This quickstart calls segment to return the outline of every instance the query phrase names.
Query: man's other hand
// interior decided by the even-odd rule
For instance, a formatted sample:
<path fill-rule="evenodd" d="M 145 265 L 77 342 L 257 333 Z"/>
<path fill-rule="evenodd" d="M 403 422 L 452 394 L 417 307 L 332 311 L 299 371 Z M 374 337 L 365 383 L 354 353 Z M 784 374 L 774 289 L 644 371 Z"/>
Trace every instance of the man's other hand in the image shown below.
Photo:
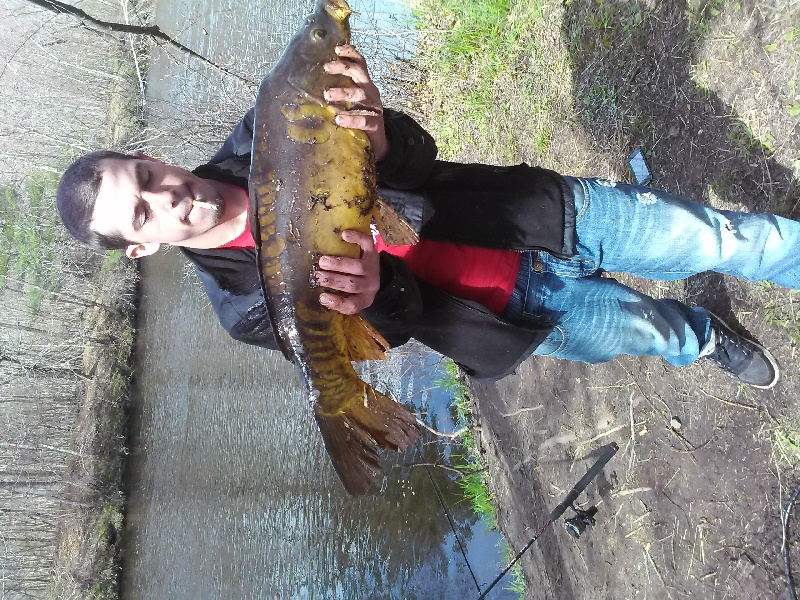
<path fill-rule="evenodd" d="M 361 250 L 361 258 L 352 258 L 325 256 L 319 258 L 319 269 L 316 273 L 316 279 L 319 285 L 341 293 L 324 292 L 320 296 L 320 304 L 344 314 L 355 314 L 371 305 L 380 287 L 380 260 L 371 235 L 352 230 L 342 232 L 342 239 L 358 245 Z"/>
<path fill-rule="evenodd" d="M 324 93 L 325 100 L 334 103 L 347 103 L 348 108 L 341 107 L 341 111 L 336 117 L 336 123 L 343 127 L 363 130 L 369 138 L 376 160 L 380 162 L 389 152 L 389 145 L 385 130 L 383 118 L 383 108 L 379 91 L 370 78 L 364 57 L 351 45 L 341 45 L 336 47 L 338 59 L 325 64 L 324 68 L 328 73 L 342 74 L 353 80 L 355 87 L 329 88 Z"/>

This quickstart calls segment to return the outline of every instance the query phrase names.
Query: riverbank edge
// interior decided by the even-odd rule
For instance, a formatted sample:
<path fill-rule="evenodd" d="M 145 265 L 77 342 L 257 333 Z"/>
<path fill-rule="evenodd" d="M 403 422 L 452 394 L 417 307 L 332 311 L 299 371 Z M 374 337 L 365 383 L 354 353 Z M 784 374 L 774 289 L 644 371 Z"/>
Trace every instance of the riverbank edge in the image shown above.
<path fill-rule="evenodd" d="M 83 353 L 83 368 L 86 376 L 85 391 L 74 424 L 68 461 L 62 488 L 63 512 L 56 531 L 52 597 L 62 599 L 74 598 L 115 599 L 119 597 L 120 552 L 122 544 L 126 498 L 122 488 L 127 454 L 128 414 L 135 334 L 135 309 L 138 290 L 138 270 L 133 262 L 115 253 L 108 257 L 96 275 L 103 289 L 84 315 L 82 324 L 88 340 Z"/>

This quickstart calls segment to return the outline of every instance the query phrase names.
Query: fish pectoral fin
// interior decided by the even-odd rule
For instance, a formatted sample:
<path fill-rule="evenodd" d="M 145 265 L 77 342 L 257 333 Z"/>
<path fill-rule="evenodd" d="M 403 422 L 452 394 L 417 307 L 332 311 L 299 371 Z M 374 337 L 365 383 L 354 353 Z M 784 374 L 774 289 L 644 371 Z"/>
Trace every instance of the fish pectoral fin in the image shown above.
<path fill-rule="evenodd" d="M 388 245 L 414 245 L 419 241 L 419 237 L 417 233 L 404 217 L 399 214 L 390 204 L 380 198 L 377 198 L 373 215 L 377 229 L 381 235 L 382 240 Z"/>
<path fill-rule="evenodd" d="M 404 450 L 417 439 L 420 433 L 415 416 L 406 408 L 358 379 L 354 391 L 356 397 L 348 401 L 338 411 L 325 411 L 323 398 L 314 404 L 314 415 L 333 465 L 347 492 L 356 497 L 365 494 L 373 480 L 381 472 L 378 449 Z"/>
<path fill-rule="evenodd" d="M 358 362 L 368 360 L 386 360 L 385 351 L 389 349 L 389 344 L 379 332 L 359 314 L 346 316 L 343 325 L 349 359 Z"/>

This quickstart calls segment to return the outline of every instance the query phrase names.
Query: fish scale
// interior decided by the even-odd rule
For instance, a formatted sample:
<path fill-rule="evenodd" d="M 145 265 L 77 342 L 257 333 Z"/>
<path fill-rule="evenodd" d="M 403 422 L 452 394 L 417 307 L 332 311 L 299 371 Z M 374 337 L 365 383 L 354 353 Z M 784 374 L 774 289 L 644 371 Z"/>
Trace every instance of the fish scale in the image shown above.
<path fill-rule="evenodd" d="M 321 306 L 318 298 L 324 289 L 315 284 L 318 257 L 328 255 L 359 258 L 360 247 L 342 240 L 341 232 L 352 229 L 368 234 L 372 220 L 396 226 L 398 231 L 411 231 L 394 212 L 377 201 L 374 157 L 365 132 L 339 127 L 335 122 L 336 110 L 323 100 L 325 88 L 354 86 L 350 78 L 325 72 L 322 65 L 336 59 L 335 45 L 349 43 L 349 7 L 344 0 L 318 0 L 314 13 L 306 20 L 270 73 L 263 79 L 257 96 L 250 180 L 251 228 L 256 244 L 261 283 L 277 344 L 304 380 L 312 410 L 335 469 L 348 493 L 355 496 L 364 494 L 379 471 L 378 454 L 380 449 L 403 450 L 420 436 L 415 416 L 402 406 L 359 379 L 350 361 L 385 358 L 386 340 L 359 315 L 344 315 Z"/>

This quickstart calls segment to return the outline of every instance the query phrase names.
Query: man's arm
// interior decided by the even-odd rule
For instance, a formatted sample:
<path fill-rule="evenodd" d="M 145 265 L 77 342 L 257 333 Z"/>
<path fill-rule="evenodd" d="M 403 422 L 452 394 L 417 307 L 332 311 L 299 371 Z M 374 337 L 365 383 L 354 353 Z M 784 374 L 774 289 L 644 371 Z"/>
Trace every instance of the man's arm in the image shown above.
<path fill-rule="evenodd" d="M 278 348 L 260 286 L 254 252 L 247 250 L 214 250 L 200 251 L 183 249 L 184 253 L 193 264 L 222 326 L 235 340 L 271 349 Z M 373 255 L 367 262 L 372 263 L 373 259 L 379 263 L 373 267 L 379 272 L 377 293 L 370 297 L 371 306 L 361 313 L 380 331 L 392 346 L 402 345 L 410 338 L 422 314 L 422 300 L 416 280 L 404 262 L 386 253 L 377 254 L 370 236 L 367 240 L 360 240 L 359 245 L 368 245 Z M 344 294 L 335 298 L 352 311 L 353 303 L 363 301 Z M 358 290 L 358 284 L 345 283 L 354 293 Z M 355 236 L 364 235 L 357 232 L 349 232 Z M 334 274 L 348 278 L 353 275 Z"/>
<path fill-rule="evenodd" d="M 210 164 L 217 164 L 231 158 L 240 158 L 249 160 L 252 149 L 254 130 L 255 107 L 251 107 L 228 136 L 221 147 L 212 157 L 209 161 Z"/>
<path fill-rule="evenodd" d="M 378 184 L 397 189 L 413 189 L 425 183 L 432 171 L 438 151 L 434 138 L 420 125 L 413 119 L 404 113 L 385 108 L 384 115 L 384 124 L 391 151 L 376 165 Z"/>
<path fill-rule="evenodd" d="M 191 261 L 222 326 L 232 338 L 238 341 L 270 349 L 278 349 L 271 323 L 258 279 L 254 252 L 234 250 L 196 252 L 184 250 L 184 254 Z"/>

